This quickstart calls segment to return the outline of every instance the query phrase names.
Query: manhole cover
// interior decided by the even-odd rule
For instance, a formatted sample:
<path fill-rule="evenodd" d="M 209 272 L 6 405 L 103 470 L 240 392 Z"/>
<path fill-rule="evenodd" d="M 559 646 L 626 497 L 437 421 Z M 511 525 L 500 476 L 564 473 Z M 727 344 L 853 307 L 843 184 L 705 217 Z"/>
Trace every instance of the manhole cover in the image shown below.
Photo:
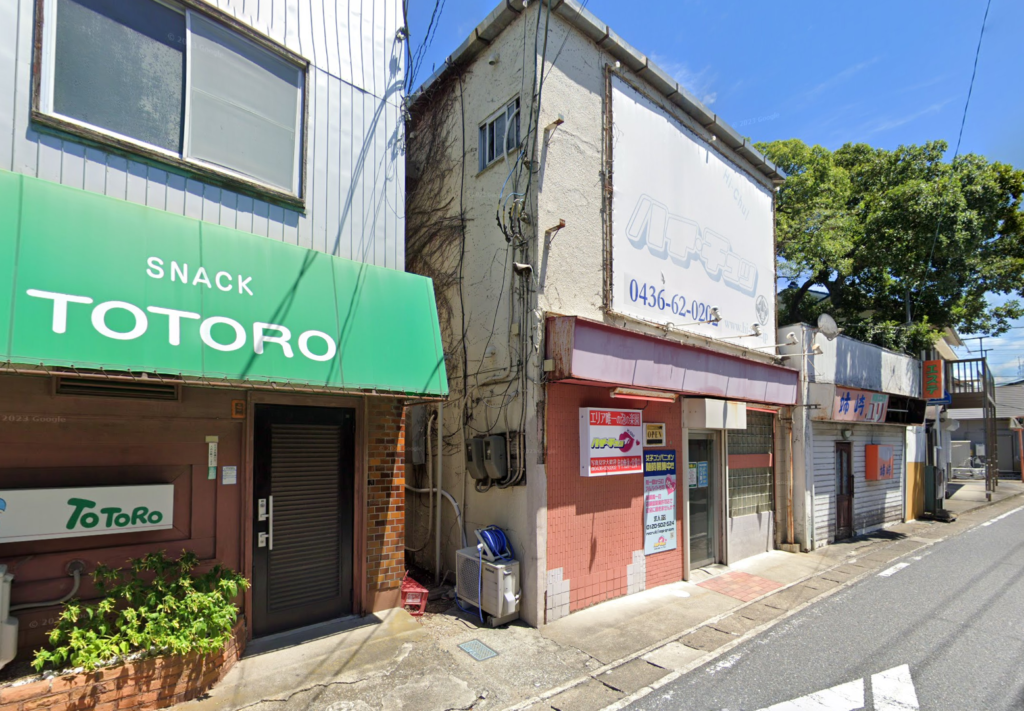
<path fill-rule="evenodd" d="M 472 640 L 457 646 L 478 661 L 483 661 L 493 657 L 497 656 L 497 652 L 478 640 Z"/>

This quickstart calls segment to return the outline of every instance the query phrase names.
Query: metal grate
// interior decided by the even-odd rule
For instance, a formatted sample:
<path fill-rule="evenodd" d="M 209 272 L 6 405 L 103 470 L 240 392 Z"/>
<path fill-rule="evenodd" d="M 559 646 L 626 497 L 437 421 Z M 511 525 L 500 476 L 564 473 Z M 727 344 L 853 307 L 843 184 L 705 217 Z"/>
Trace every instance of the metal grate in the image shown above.
<path fill-rule="evenodd" d="M 131 381 L 125 381 L 109 379 L 96 379 L 67 377 L 61 376 L 56 379 L 56 394 L 60 395 L 125 398 L 137 399 L 178 400 L 180 396 L 180 389 L 177 385 L 157 382 L 147 382 L 143 379 Z"/>
<path fill-rule="evenodd" d="M 728 476 L 729 504 L 729 516 L 734 517 L 770 511 L 774 509 L 773 492 L 773 470 L 769 467 L 757 467 L 758 468 L 729 469 Z M 728 455 L 753 454 L 769 454 L 773 452 L 774 427 L 774 416 L 768 413 L 747 411 L 747 429 L 743 431 L 731 431 L 728 436 Z"/>
<path fill-rule="evenodd" d="M 477 661 L 483 661 L 497 656 L 498 652 L 490 648 L 479 640 L 472 640 L 457 646 L 461 649 L 466 652 Z"/>
<path fill-rule="evenodd" d="M 339 515 L 341 427 L 333 425 L 299 425 L 274 423 L 271 427 L 271 473 L 273 483 L 275 527 L 273 549 L 269 554 L 270 577 L 269 600 L 271 610 L 279 610 L 329 599 L 339 594 L 341 577 L 339 549 L 341 536 Z"/>

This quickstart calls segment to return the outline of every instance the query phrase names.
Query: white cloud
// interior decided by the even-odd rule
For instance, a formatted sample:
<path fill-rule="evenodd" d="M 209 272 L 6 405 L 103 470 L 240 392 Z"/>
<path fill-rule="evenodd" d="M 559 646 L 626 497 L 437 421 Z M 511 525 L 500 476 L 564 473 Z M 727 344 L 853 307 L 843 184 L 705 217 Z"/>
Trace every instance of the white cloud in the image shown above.
<path fill-rule="evenodd" d="M 662 69 L 669 74 L 680 84 L 691 93 L 698 97 L 701 102 L 707 105 L 713 104 L 717 99 L 717 93 L 714 89 L 714 85 L 718 78 L 718 74 L 709 66 L 696 70 L 691 69 L 689 65 L 684 62 L 679 62 L 653 53 L 650 58 Z"/>

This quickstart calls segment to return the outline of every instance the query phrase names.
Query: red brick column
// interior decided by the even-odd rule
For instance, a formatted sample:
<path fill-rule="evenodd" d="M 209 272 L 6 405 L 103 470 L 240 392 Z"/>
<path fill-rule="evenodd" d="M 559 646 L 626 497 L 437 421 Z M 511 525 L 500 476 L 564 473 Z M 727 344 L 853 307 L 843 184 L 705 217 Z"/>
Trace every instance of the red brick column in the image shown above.
<path fill-rule="evenodd" d="M 397 607 L 400 603 L 400 584 L 405 572 L 405 469 L 404 402 L 391 399 L 370 399 L 367 424 L 368 463 L 367 474 L 367 553 L 366 566 L 368 598 L 366 608 L 373 611 Z"/>

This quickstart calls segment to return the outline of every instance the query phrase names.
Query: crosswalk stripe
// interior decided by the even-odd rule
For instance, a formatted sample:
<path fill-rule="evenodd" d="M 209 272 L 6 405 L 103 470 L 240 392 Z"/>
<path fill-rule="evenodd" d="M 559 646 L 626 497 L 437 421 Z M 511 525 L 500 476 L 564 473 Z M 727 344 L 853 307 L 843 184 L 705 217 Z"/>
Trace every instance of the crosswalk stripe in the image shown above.
<path fill-rule="evenodd" d="M 872 693 L 875 711 L 917 711 L 919 706 L 915 688 L 908 665 L 903 665 L 871 676 Z"/>
<path fill-rule="evenodd" d="M 855 711 L 864 707 L 864 679 L 843 684 L 789 701 L 773 705 L 760 711 Z"/>

